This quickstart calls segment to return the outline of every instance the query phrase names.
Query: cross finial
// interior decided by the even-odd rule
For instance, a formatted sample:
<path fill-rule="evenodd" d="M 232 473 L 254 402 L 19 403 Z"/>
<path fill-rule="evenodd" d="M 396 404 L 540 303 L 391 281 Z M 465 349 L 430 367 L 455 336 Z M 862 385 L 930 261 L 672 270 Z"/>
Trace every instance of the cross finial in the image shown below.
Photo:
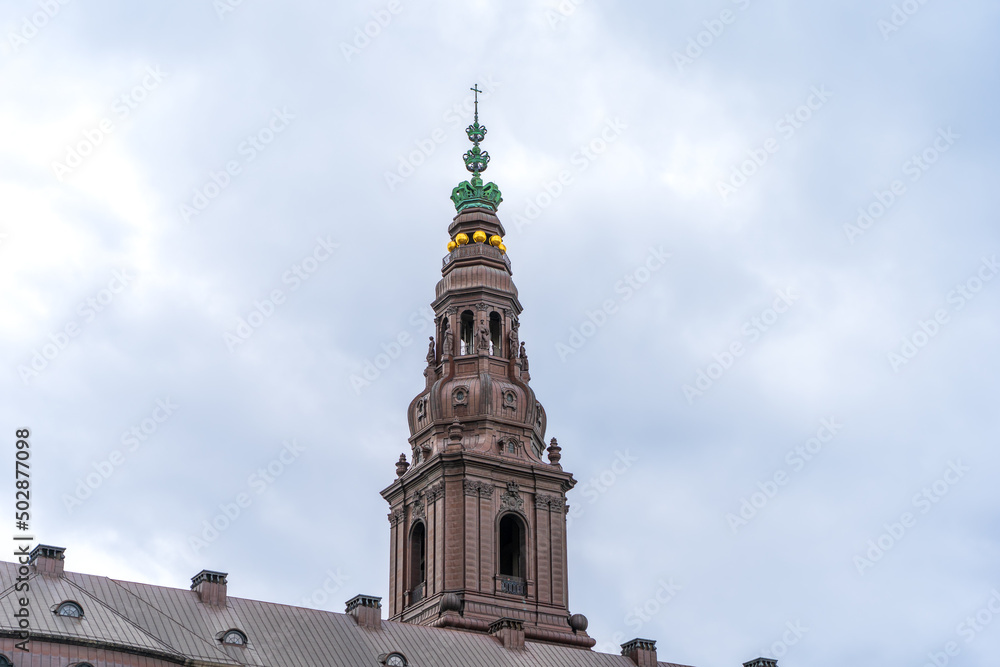
<path fill-rule="evenodd" d="M 475 84 L 470 90 L 474 91 L 475 95 L 475 120 L 478 121 L 478 94 L 484 91 L 478 90 L 478 84 Z"/>

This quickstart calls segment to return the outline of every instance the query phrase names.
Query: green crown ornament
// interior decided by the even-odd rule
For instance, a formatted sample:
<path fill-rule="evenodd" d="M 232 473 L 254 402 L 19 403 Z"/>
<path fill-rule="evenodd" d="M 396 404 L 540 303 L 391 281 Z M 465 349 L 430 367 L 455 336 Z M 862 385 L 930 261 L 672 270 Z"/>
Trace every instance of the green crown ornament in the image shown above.
<path fill-rule="evenodd" d="M 502 194 L 494 182 L 484 184 L 480 174 L 487 169 L 490 159 L 489 153 L 481 149 L 479 144 L 483 141 L 487 133 L 486 127 L 481 125 L 478 120 L 478 96 L 480 92 L 478 85 L 471 88 L 475 93 L 475 112 L 474 123 L 466 129 L 468 138 L 473 143 L 473 147 L 462 156 L 467 170 L 472 173 L 472 178 L 468 181 L 463 182 L 453 189 L 451 198 L 455 205 L 458 212 L 475 207 L 487 208 L 495 212 L 502 201 Z"/>

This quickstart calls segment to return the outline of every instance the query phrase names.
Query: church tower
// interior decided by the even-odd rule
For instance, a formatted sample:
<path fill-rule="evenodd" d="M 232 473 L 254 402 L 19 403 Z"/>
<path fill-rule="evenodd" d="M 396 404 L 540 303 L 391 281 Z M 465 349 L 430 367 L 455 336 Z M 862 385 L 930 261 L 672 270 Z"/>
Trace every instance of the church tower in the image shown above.
<path fill-rule="evenodd" d="M 451 197 L 458 211 L 448 229 L 450 240 L 433 300 L 436 334 L 429 342 L 424 388 L 408 406 L 411 463 L 402 454 L 396 466 L 397 479 L 381 493 L 389 504 L 390 539 L 389 618 L 395 621 L 494 633 L 515 632 L 523 638 L 591 648 L 596 642 L 586 634 L 587 618 L 569 613 L 566 535 L 566 492 L 577 483 L 560 465 L 560 448 L 554 438 L 545 446 L 546 415 L 529 384 L 530 377 L 525 345 L 517 339 L 521 308 L 503 238 L 505 231 L 496 213 L 502 197 L 495 183 L 484 184 L 481 175 L 491 158 L 480 146 L 488 131 L 479 123 L 477 98 L 474 122 L 466 131 L 473 146 L 463 157 L 471 178 L 454 189 Z"/>

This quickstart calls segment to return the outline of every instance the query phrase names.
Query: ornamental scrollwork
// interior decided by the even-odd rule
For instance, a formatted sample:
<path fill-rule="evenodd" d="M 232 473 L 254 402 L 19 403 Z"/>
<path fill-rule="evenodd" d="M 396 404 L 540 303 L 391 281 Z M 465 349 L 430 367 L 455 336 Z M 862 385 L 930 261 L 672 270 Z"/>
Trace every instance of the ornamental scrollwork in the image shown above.
<path fill-rule="evenodd" d="M 501 495 L 501 509 L 507 509 L 514 510 L 519 512 L 523 511 L 523 506 L 524 502 L 520 495 L 519 485 L 513 481 L 507 483 L 506 491 Z"/>

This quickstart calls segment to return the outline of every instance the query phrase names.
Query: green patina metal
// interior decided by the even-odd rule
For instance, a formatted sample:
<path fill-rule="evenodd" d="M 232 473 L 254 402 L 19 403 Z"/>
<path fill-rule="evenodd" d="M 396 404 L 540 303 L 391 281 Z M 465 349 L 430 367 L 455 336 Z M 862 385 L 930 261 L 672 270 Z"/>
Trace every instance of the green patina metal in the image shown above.
<path fill-rule="evenodd" d="M 453 189 L 451 197 L 458 212 L 468 208 L 481 207 L 496 211 L 502 201 L 501 192 L 494 182 L 483 184 L 480 174 L 487 169 L 490 159 L 488 152 L 481 149 L 479 144 L 483 141 L 487 133 L 486 127 L 481 125 L 478 120 L 478 93 L 481 92 L 476 84 L 472 89 L 475 93 L 475 112 L 474 123 L 468 127 L 466 131 L 469 139 L 473 144 L 473 148 L 466 152 L 463 157 L 467 170 L 472 173 L 472 178 L 468 181 L 463 182 Z"/>

